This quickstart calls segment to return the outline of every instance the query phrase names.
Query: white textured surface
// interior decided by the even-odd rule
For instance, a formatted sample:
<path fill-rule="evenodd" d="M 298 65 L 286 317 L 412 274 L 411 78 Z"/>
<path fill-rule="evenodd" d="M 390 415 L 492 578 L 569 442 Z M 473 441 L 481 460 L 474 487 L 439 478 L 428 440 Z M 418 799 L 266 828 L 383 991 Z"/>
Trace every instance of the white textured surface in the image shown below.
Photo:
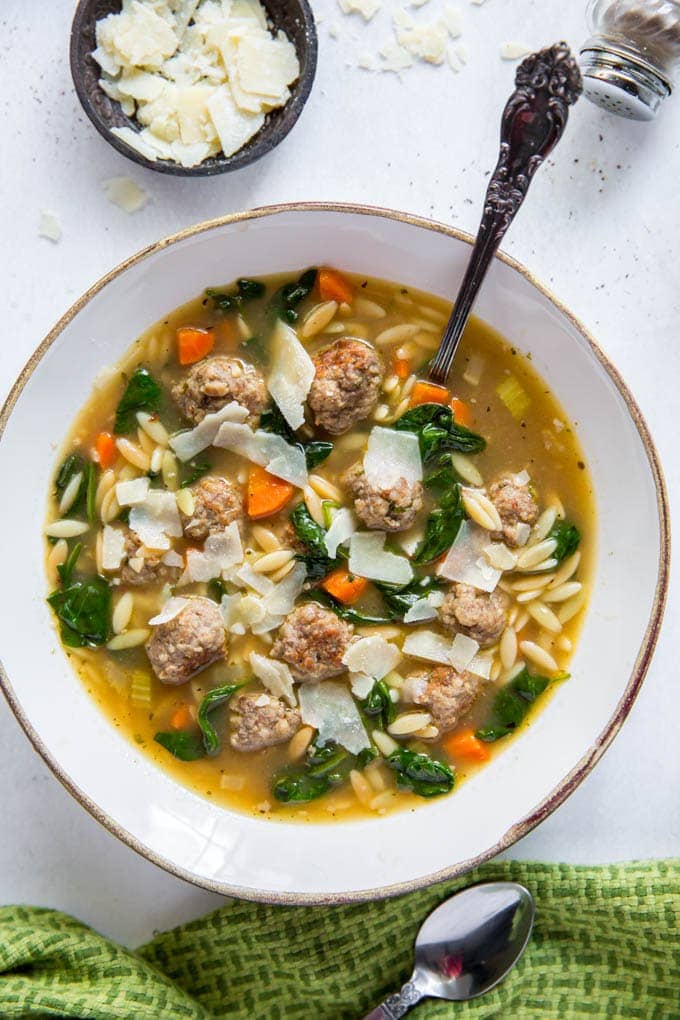
<path fill-rule="evenodd" d="M 8 134 L 16 140 L 17 157 L 1 164 L 4 337 L 0 382 L 3 396 L 33 348 L 62 312 L 92 282 L 126 256 L 163 235 L 200 220 L 245 207 L 290 200 L 343 200 L 390 205 L 476 229 L 485 176 L 496 158 L 498 113 L 511 88 L 513 66 L 498 59 L 500 43 L 519 38 L 533 48 L 564 37 L 576 47 L 586 35 L 580 4 L 550 6 L 519 0 L 490 0 L 480 8 L 461 2 L 469 64 L 458 76 L 445 68 L 417 68 L 399 79 L 346 67 L 344 62 L 386 36 L 387 18 L 379 14 L 367 29 L 358 18 L 343 19 L 332 0 L 319 1 L 320 66 L 313 94 L 296 130 L 271 157 L 237 174 L 211 180 L 178 181 L 135 168 L 101 140 L 79 109 L 68 74 L 67 45 L 71 2 L 57 0 L 43 19 L 29 18 L 25 4 L 8 0 L 0 15 L 5 51 L 0 70 L 0 85 Z M 680 99 L 674 99 L 653 125 L 634 124 L 607 116 L 584 101 L 575 110 L 554 165 L 542 170 L 506 248 L 545 281 L 590 327 L 633 388 L 659 446 L 673 502 L 680 483 L 676 390 L 680 361 L 676 338 L 679 316 L 677 177 Z M 0 902 L 30 902 L 65 909 L 129 944 L 220 904 L 220 899 L 169 877 L 115 841 L 64 792 L 33 751 L 3 701 L 0 705 L 0 768 L 3 796 L 3 838 L 0 842 Z M 680 854 L 677 794 L 680 778 L 676 723 L 680 702 L 677 680 L 677 601 L 673 590 L 658 653 L 628 722 L 602 763 L 562 808 L 511 852 L 527 858 L 592 862 Z M 107 201 L 101 182 L 115 175 L 129 175 L 150 193 L 151 202 L 131 217 Z M 41 208 L 58 214 L 64 233 L 58 246 L 37 235 Z M 24 53 L 35 53 L 40 75 L 29 75 Z M 327 35 L 332 21 L 344 31 L 337 43 Z"/>

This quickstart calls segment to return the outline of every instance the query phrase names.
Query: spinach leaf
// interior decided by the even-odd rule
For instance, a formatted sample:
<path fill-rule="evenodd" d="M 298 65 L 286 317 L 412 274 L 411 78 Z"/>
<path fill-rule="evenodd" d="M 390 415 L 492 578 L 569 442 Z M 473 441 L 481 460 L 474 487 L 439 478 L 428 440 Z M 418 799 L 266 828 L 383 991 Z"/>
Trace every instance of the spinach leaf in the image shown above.
<path fill-rule="evenodd" d="M 338 745 L 332 742 L 320 747 L 313 741 L 309 747 L 303 765 L 284 770 L 274 781 L 272 791 L 275 798 L 284 803 L 305 803 L 318 798 L 343 783 L 356 763 L 355 757 Z"/>
<path fill-rule="evenodd" d="M 405 412 L 394 424 L 394 429 L 415 433 L 419 438 L 422 459 L 424 464 L 429 464 L 443 453 L 454 451 L 469 454 L 479 453 L 485 449 L 486 443 L 482 437 L 454 421 L 453 411 L 447 405 L 427 403 L 417 406 Z"/>
<path fill-rule="evenodd" d="M 236 290 L 229 294 L 214 288 L 208 288 L 205 292 L 207 297 L 211 299 L 216 309 L 223 312 L 239 311 L 243 304 L 261 297 L 266 293 L 266 285 L 259 281 L 245 278 L 241 278 L 236 281 Z"/>
<path fill-rule="evenodd" d="M 374 583 L 381 593 L 386 604 L 392 614 L 392 619 L 398 618 L 403 619 L 404 615 L 421 599 L 426 597 L 430 592 L 440 590 L 443 584 L 435 575 L 427 575 L 421 578 L 417 578 L 405 586 L 399 587 L 379 582 Z"/>
<path fill-rule="evenodd" d="M 270 300 L 268 308 L 273 315 L 290 324 L 297 322 L 299 314 L 296 310 L 297 306 L 311 293 L 316 281 L 317 272 L 316 268 L 312 268 L 302 273 L 296 282 L 287 283 L 277 290 Z"/>
<path fill-rule="evenodd" d="M 554 539 L 558 542 L 556 548 L 552 556 L 557 559 L 558 563 L 570 556 L 575 552 L 579 545 L 581 536 L 577 527 L 573 524 L 563 519 L 557 519 L 554 524 L 547 537 L 549 539 Z"/>
<path fill-rule="evenodd" d="M 180 483 L 180 488 L 186 488 L 208 473 L 211 469 L 211 464 L 207 461 L 202 461 L 194 459 L 187 462 L 183 465 L 183 477 Z"/>
<path fill-rule="evenodd" d="M 100 577 L 94 577 L 90 579 L 72 582 L 67 586 L 52 593 L 47 600 L 55 611 L 60 621 L 63 642 L 72 647 L 79 647 L 104 644 L 109 637 L 110 627 L 111 591 L 106 581 Z"/>
<path fill-rule="evenodd" d="M 212 578 L 207 584 L 207 596 L 219 604 L 221 603 L 222 598 L 227 592 L 226 583 L 220 578 Z"/>
<path fill-rule="evenodd" d="M 227 684 L 210 690 L 202 700 L 198 713 L 198 724 L 202 732 L 205 751 L 210 756 L 214 755 L 220 750 L 220 743 L 218 735 L 208 717 L 210 712 L 227 702 L 240 685 L 234 684 Z"/>
<path fill-rule="evenodd" d="M 70 585 L 74 570 L 82 549 L 82 543 L 76 543 L 69 553 L 66 561 L 62 564 L 58 565 L 57 570 L 63 587 Z"/>
<path fill-rule="evenodd" d="M 276 403 L 272 403 L 271 407 L 263 412 L 260 419 L 260 429 L 282 436 L 290 444 L 300 447 L 305 454 L 307 468 L 311 469 L 321 463 L 329 456 L 333 449 L 333 443 L 325 441 L 315 441 L 304 443 L 299 440 L 295 432 L 288 424 Z"/>
<path fill-rule="evenodd" d="M 494 742 L 512 733 L 525 718 L 531 706 L 551 682 L 549 678 L 532 674 L 525 667 L 518 675 L 498 692 L 494 700 L 490 723 L 476 731 L 476 735 L 481 741 Z"/>
<path fill-rule="evenodd" d="M 130 378 L 116 410 L 114 429 L 115 434 L 127 434 L 137 426 L 136 412 L 143 410 L 153 414 L 160 409 L 162 393 L 160 386 L 145 368 L 137 368 Z"/>
<path fill-rule="evenodd" d="M 465 516 L 460 486 L 451 472 L 449 488 L 444 488 L 443 468 L 435 474 L 435 483 L 439 491 L 437 507 L 428 515 L 424 536 L 412 558 L 412 562 L 418 565 L 424 565 L 433 562 L 446 552 L 454 542 Z M 429 488 L 429 479 L 425 483 Z"/>
<path fill-rule="evenodd" d="M 338 560 L 328 556 L 325 544 L 325 531 L 312 518 L 304 503 L 300 503 L 291 513 L 290 518 L 297 539 L 305 548 L 305 552 L 299 553 L 295 557 L 306 565 L 308 580 L 318 580 L 326 576 L 337 565 Z"/>
<path fill-rule="evenodd" d="M 382 616 L 374 616 L 363 613 L 359 610 L 341 603 L 324 590 L 316 588 L 308 593 L 309 598 L 331 609 L 339 618 L 361 626 L 376 626 L 390 624 L 395 620 L 392 614 Z"/>
<path fill-rule="evenodd" d="M 400 789 L 407 790 L 426 798 L 437 796 L 450 792 L 454 784 L 454 773 L 450 767 L 424 753 L 418 753 L 402 747 L 390 754 L 386 759 L 387 763 L 396 773 L 396 784 Z"/>
<path fill-rule="evenodd" d="M 81 474 L 82 478 L 74 501 L 68 513 L 72 516 L 78 513 L 82 506 L 88 486 L 88 464 L 80 455 L 73 453 L 66 458 L 60 467 L 55 480 L 55 486 L 57 498 L 61 498 L 68 485 L 76 475 Z"/>
<path fill-rule="evenodd" d="M 87 518 L 90 523 L 94 522 L 97 516 L 96 509 L 97 475 L 97 467 L 91 460 L 86 467 L 86 488 L 85 501 Z"/>
<path fill-rule="evenodd" d="M 393 722 L 396 715 L 396 707 L 390 696 L 390 690 L 384 680 L 376 680 L 372 689 L 367 697 L 360 703 L 364 713 L 372 719 L 381 729 L 385 730 Z"/>
<path fill-rule="evenodd" d="M 362 749 L 357 756 L 357 765 L 360 771 L 364 769 L 364 768 L 378 757 L 378 750 L 373 746 Z"/>
<path fill-rule="evenodd" d="M 168 732 L 157 732 L 153 739 L 178 759 L 185 762 L 198 760 L 204 757 L 205 753 L 201 739 L 195 734 L 184 731 L 172 731 Z"/>

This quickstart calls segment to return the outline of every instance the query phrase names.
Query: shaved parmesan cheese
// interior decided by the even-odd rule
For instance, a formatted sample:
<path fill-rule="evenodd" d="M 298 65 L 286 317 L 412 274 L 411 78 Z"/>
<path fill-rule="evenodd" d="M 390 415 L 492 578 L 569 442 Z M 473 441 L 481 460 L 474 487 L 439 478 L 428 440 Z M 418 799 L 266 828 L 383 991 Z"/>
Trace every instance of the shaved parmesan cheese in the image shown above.
<path fill-rule="evenodd" d="M 382 58 L 381 71 L 399 73 L 413 65 L 413 60 L 405 48 L 395 42 L 391 42 L 384 45 L 379 52 Z"/>
<path fill-rule="evenodd" d="M 394 15 L 393 20 L 398 42 L 405 49 L 413 56 L 426 62 L 434 64 L 442 64 L 445 58 L 449 35 L 445 21 L 439 20 L 428 23 L 417 23 L 405 10 L 397 10 Z"/>
<path fill-rule="evenodd" d="M 420 659 L 450 665 L 451 642 L 448 638 L 429 630 L 418 630 L 406 636 L 402 648 L 404 654 Z"/>
<path fill-rule="evenodd" d="M 350 676 L 350 683 L 352 694 L 357 698 L 363 700 L 370 694 L 375 682 L 373 677 L 359 673 Z"/>
<path fill-rule="evenodd" d="M 144 71 L 133 71 L 124 73 L 117 82 L 118 91 L 123 96 L 127 96 L 137 101 L 144 101 L 149 102 L 158 98 L 164 88 L 164 81 L 160 76 Z"/>
<path fill-rule="evenodd" d="M 53 213 L 45 210 L 41 210 L 38 231 L 39 235 L 51 241 L 56 244 L 61 239 L 62 231 L 58 217 Z"/>
<path fill-rule="evenodd" d="M 352 754 L 357 754 L 370 744 L 357 707 L 348 689 L 344 684 L 330 681 L 302 685 L 299 691 L 299 697 L 301 717 L 304 723 L 318 730 L 317 743 L 322 746 L 332 741 L 344 747 Z"/>
<path fill-rule="evenodd" d="M 269 472 L 285 480 L 302 489 L 307 483 L 307 470 L 304 452 L 301 447 L 289 444 L 282 437 L 259 429 L 254 431 L 247 425 L 228 422 L 221 425 L 213 443 L 217 447 L 229 449 L 262 466 Z"/>
<path fill-rule="evenodd" d="M 244 563 L 235 574 L 236 579 L 260 594 L 266 595 L 273 591 L 275 587 L 274 581 L 264 575 L 256 573 L 248 563 Z"/>
<path fill-rule="evenodd" d="M 154 161 L 158 158 L 159 154 L 158 148 L 149 141 L 145 136 L 145 132 L 138 132 L 127 126 L 121 127 L 114 127 L 110 129 L 112 135 L 117 137 L 126 144 L 149 160 Z"/>
<path fill-rule="evenodd" d="M 276 38 L 272 38 L 267 31 L 262 31 L 257 35 L 252 31 L 243 37 L 239 44 L 236 57 L 236 68 L 240 86 L 247 92 L 280 100 L 283 88 L 293 82 L 299 77 L 300 67 L 295 48 L 283 33 L 279 32 Z"/>
<path fill-rule="evenodd" d="M 488 656 L 476 655 L 472 660 L 468 662 L 466 669 L 473 674 L 486 679 L 490 678 L 492 659 Z"/>
<path fill-rule="evenodd" d="M 207 414 L 193 429 L 175 434 L 169 439 L 169 444 L 179 459 L 184 462 L 193 458 L 200 452 L 212 445 L 222 424 L 227 421 L 241 423 L 246 421 L 249 413 L 246 408 L 235 402 L 230 402 L 216 412 Z"/>
<path fill-rule="evenodd" d="M 170 548 L 169 538 L 182 536 L 182 527 L 174 493 L 157 490 L 148 491 L 145 502 L 131 507 L 129 519 L 129 526 L 138 537 L 143 545 L 153 550 L 166 550 Z"/>
<path fill-rule="evenodd" d="M 442 13 L 442 17 L 449 34 L 452 39 L 458 38 L 462 33 L 462 17 L 460 9 L 450 4 L 446 4 L 443 9 Z"/>
<path fill-rule="evenodd" d="M 382 7 L 381 0 L 338 0 L 340 6 L 344 14 L 359 13 L 365 21 L 369 22 Z"/>
<path fill-rule="evenodd" d="M 241 149 L 261 128 L 264 123 L 264 115 L 260 113 L 252 113 L 239 109 L 234 100 L 231 89 L 226 83 L 213 93 L 207 104 L 211 119 L 218 136 L 222 150 L 225 156 L 229 156 Z"/>
<path fill-rule="evenodd" d="M 97 39 L 98 47 L 109 55 L 122 67 L 131 68 L 136 66 L 155 68 L 160 67 L 164 59 L 171 56 L 177 47 L 177 39 L 170 25 L 151 9 L 150 5 L 134 0 L 120 14 L 111 14 L 97 23 Z"/>
<path fill-rule="evenodd" d="M 346 542 L 356 530 L 357 526 L 357 519 L 353 511 L 346 508 L 340 508 L 333 516 L 331 524 L 324 536 L 324 540 L 327 552 L 330 558 L 335 559 L 338 547 Z"/>
<path fill-rule="evenodd" d="M 413 604 L 404 616 L 404 623 L 425 622 L 436 618 L 438 614 L 436 608 L 432 605 L 427 597 L 418 600 Z"/>
<path fill-rule="evenodd" d="M 304 424 L 304 406 L 315 375 L 314 363 L 291 327 L 278 318 L 271 342 L 270 371 L 267 383 L 269 391 L 291 429 L 299 429 Z"/>
<path fill-rule="evenodd" d="M 395 668 L 402 656 L 398 647 L 381 636 L 373 636 L 360 639 L 351 643 L 343 656 L 342 661 L 351 672 L 364 674 L 376 680 L 380 680 Z"/>
<path fill-rule="evenodd" d="M 397 536 L 397 541 L 406 554 L 410 557 L 414 555 L 424 536 L 424 530 L 420 524 Z"/>
<path fill-rule="evenodd" d="M 254 674 L 273 695 L 285 699 L 290 707 L 295 707 L 297 703 L 293 683 L 293 677 L 288 666 L 284 663 L 270 659 L 255 652 L 251 652 L 249 659 Z"/>
<path fill-rule="evenodd" d="M 349 571 L 356 575 L 393 584 L 407 584 L 413 577 L 413 571 L 407 559 L 384 549 L 386 534 L 378 532 L 355 532 L 350 539 Z"/>
<path fill-rule="evenodd" d="M 174 567 L 183 568 L 184 564 L 184 560 L 182 556 L 172 549 L 163 555 L 161 562 L 170 567 Z"/>
<path fill-rule="evenodd" d="M 306 576 L 306 569 L 303 563 L 297 563 L 290 572 L 269 591 L 265 595 L 265 602 L 268 612 L 279 615 L 284 616 L 291 612 L 299 595 L 302 591 Z"/>
<path fill-rule="evenodd" d="M 128 214 L 135 212 L 144 206 L 148 200 L 148 194 L 131 179 L 125 176 L 112 178 L 101 182 L 108 199 Z"/>
<path fill-rule="evenodd" d="M 520 43 L 511 42 L 507 42 L 502 44 L 501 43 L 500 52 L 501 59 L 508 60 L 516 60 L 528 55 L 531 51 L 530 47 Z"/>
<path fill-rule="evenodd" d="M 478 589 L 487 592 L 494 591 L 501 576 L 502 571 L 490 566 L 483 552 L 489 544 L 489 532 L 467 521 L 462 522 L 458 534 L 445 559 L 438 570 L 439 575 L 452 581 L 469 584 Z"/>
<path fill-rule="evenodd" d="M 418 437 L 414 434 L 376 426 L 371 431 L 363 464 L 367 481 L 371 486 L 382 490 L 391 488 L 403 479 L 411 486 L 422 480 L 422 467 Z"/>
<path fill-rule="evenodd" d="M 514 480 L 515 484 L 522 486 L 528 484 L 530 480 L 530 476 L 527 470 L 525 469 L 514 476 Z"/>
<path fill-rule="evenodd" d="M 478 642 L 466 635 L 461 634 L 457 634 L 453 641 L 450 649 L 449 660 L 451 665 L 459 670 L 463 670 L 469 667 L 480 647 Z"/>
<path fill-rule="evenodd" d="M 106 571 L 118 571 L 125 554 L 125 536 L 122 530 L 105 524 L 102 535 L 102 569 Z"/>
<path fill-rule="evenodd" d="M 190 548 L 187 552 L 186 574 L 194 582 L 208 581 L 214 578 L 221 577 L 223 572 L 243 561 L 244 555 L 238 524 L 234 521 L 227 526 L 224 531 L 208 535 L 202 551 Z"/>
<path fill-rule="evenodd" d="M 149 626 L 157 626 L 168 622 L 175 618 L 189 603 L 189 599 L 181 597 L 171 597 L 166 602 L 159 613 L 148 621 Z"/>
<path fill-rule="evenodd" d="M 116 500 L 121 507 L 128 506 L 137 505 L 144 502 L 149 491 L 150 481 L 148 477 L 145 476 L 127 481 L 119 482 L 115 486 L 116 492 Z"/>

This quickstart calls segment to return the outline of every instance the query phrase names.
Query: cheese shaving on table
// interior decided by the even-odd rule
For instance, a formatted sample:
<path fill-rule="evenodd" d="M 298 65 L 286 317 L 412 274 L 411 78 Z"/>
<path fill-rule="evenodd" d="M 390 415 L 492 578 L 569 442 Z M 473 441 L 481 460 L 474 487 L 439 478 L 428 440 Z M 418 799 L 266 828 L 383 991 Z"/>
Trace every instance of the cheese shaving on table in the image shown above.
<path fill-rule="evenodd" d="M 217 447 L 228 449 L 263 467 L 270 473 L 289 482 L 297 487 L 302 488 L 307 484 L 307 471 L 305 455 L 301 447 L 290 445 L 283 437 L 258 429 L 253 431 L 248 425 L 228 422 L 221 425 L 213 443 Z"/>
<path fill-rule="evenodd" d="M 300 69 L 295 47 L 282 30 L 275 34 L 268 25 L 266 11 L 257 0 L 234 0 L 230 3 L 216 3 L 211 0 L 176 0 L 160 4 L 155 0 L 135 0 L 96 22 L 96 48 L 91 55 L 101 68 L 100 88 L 144 129 L 136 132 L 131 125 L 113 128 L 111 133 L 151 160 L 168 159 L 190 168 L 221 152 L 228 157 L 242 148 L 262 127 L 266 113 L 284 105 L 290 99 L 290 87 L 299 77 Z"/>
<path fill-rule="evenodd" d="M 126 213 L 130 214 L 142 208 L 148 200 L 148 193 L 141 188 L 129 177 L 122 176 L 108 179 L 101 183 L 109 201 L 121 208 Z"/>
<path fill-rule="evenodd" d="M 338 0 L 339 6 L 345 14 L 359 13 L 365 21 L 370 21 L 382 7 L 380 0 Z"/>
<path fill-rule="evenodd" d="M 357 754 L 370 745 L 359 711 L 349 690 L 345 684 L 329 681 L 318 683 L 308 683 L 301 686 L 299 692 L 300 714 L 304 723 L 318 730 L 317 739 L 318 745 L 323 746 L 330 742 L 339 744 L 352 754 Z"/>
<path fill-rule="evenodd" d="M 508 42 L 501 44 L 500 51 L 501 60 L 517 60 L 531 53 L 531 49 L 524 44 L 512 42 Z"/>
<path fill-rule="evenodd" d="M 294 690 L 294 683 L 292 674 L 288 666 L 284 663 L 270 659 L 253 651 L 250 655 L 249 660 L 255 675 L 273 696 L 283 698 L 292 708 L 298 705 Z"/>
<path fill-rule="evenodd" d="M 293 429 L 298 429 L 305 423 L 304 406 L 315 375 L 314 363 L 291 327 L 279 319 L 274 330 L 270 347 L 270 368 L 267 385 L 271 395 L 289 426 Z"/>
<path fill-rule="evenodd" d="M 462 522 L 455 541 L 449 550 L 444 561 L 438 568 L 438 574 L 451 581 L 469 584 L 482 591 L 489 592 L 494 591 L 503 572 L 491 566 L 486 557 L 485 552 L 489 546 L 489 532 L 466 520 Z"/>
<path fill-rule="evenodd" d="M 364 471 L 367 481 L 373 488 L 390 489 L 401 480 L 405 480 L 410 487 L 422 480 L 423 476 L 419 440 L 415 434 L 376 426 L 371 430 L 363 463 Z"/>
<path fill-rule="evenodd" d="M 162 607 L 159 613 L 148 621 L 149 626 L 157 626 L 169 622 L 177 616 L 189 603 L 189 599 L 181 597 L 170 597 Z"/>
<path fill-rule="evenodd" d="M 53 213 L 43 209 L 40 213 L 38 232 L 39 236 L 46 238 L 56 244 L 60 241 L 62 234 L 61 225 L 57 216 Z"/>
<path fill-rule="evenodd" d="M 247 420 L 249 413 L 246 408 L 235 402 L 230 402 L 218 411 L 206 414 L 202 421 L 192 429 L 173 435 L 168 442 L 170 446 L 180 460 L 184 462 L 190 460 L 205 449 L 212 445 L 222 423 L 228 421 L 242 423 Z"/>
<path fill-rule="evenodd" d="M 413 571 L 407 559 L 384 549 L 386 534 L 378 532 L 356 532 L 350 537 L 349 552 L 349 571 L 358 576 L 393 584 L 406 584 L 413 579 Z"/>

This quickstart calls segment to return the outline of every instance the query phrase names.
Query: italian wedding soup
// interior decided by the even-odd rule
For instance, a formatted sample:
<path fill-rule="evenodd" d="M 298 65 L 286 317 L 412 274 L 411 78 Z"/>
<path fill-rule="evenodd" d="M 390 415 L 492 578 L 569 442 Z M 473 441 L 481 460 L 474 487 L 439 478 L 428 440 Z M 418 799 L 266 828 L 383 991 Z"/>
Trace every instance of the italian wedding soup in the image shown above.
<path fill-rule="evenodd" d="M 451 309 L 444 301 L 401 286 L 321 268 L 209 289 L 137 339 L 119 364 L 101 371 L 56 464 L 46 529 L 49 600 L 67 653 L 84 684 L 116 727 L 178 781 L 231 808 L 271 818 L 319 821 L 383 814 L 450 793 L 525 728 L 558 683 L 569 682 L 569 664 L 588 594 L 593 559 L 594 525 L 592 484 L 572 424 L 528 359 L 482 322 L 471 319 L 447 390 L 427 382 L 427 368 Z"/>

